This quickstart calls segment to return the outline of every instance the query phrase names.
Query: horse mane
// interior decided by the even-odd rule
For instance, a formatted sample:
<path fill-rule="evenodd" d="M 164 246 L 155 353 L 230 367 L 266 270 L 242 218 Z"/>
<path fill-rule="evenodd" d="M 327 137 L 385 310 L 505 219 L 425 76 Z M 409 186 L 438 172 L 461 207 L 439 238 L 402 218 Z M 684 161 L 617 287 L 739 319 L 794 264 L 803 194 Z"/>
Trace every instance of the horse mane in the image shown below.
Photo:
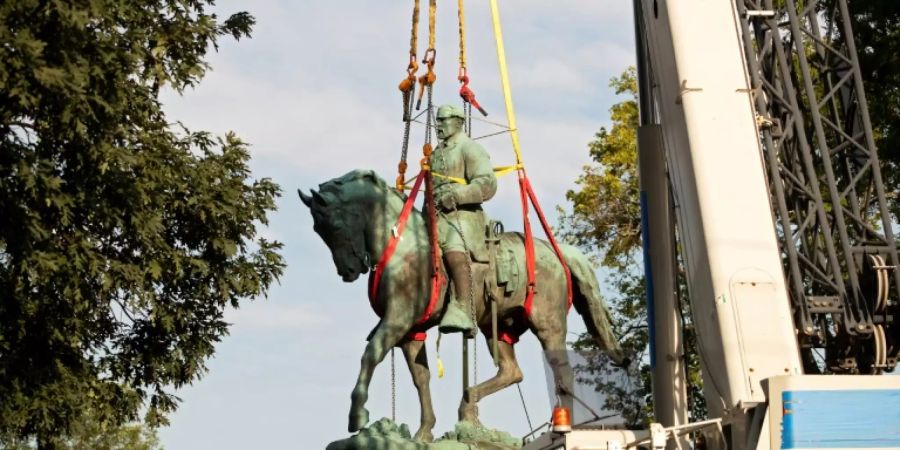
<path fill-rule="evenodd" d="M 404 193 L 398 191 L 386 183 L 387 182 L 371 170 L 357 169 L 349 172 L 341 176 L 325 182 L 319 185 L 319 191 L 323 194 L 331 194 L 337 196 L 339 199 L 344 200 L 344 186 L 356 181 L 360 181 L 369 182 L 379 189 L 387 192 L 395 196 L 402 201 L 406 201 L 407 197 Z"/>

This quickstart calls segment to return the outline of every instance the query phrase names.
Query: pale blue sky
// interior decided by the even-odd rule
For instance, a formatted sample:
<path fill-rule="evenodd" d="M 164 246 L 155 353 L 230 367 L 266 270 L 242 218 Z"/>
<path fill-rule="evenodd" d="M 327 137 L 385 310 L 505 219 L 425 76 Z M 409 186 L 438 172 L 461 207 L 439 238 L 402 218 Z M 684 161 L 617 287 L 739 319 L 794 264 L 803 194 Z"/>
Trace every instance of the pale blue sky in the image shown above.
<path fill-rule="evenodd" d="M 345 436 L 349 399 L 367 334 L 377 321 L 366 300 L 364 280 L 345 285 L 337 276 L 326 247 L 312 231 L 311 218 L 294 193 L 356 168 L 373 168 L 389 180 L 394 178 L 402 129 L 397 85 L 405 71 L 411 2 L 266 0 L 250 2 L 219 1 L 220 15 L 246 9 L 258 19 L 252 39 L 234 43 L 223 38 L 219 52 L 210 56 L 213 69 L 198 88 L 180 97 L 168 93 L 165 100 L 170 119 L 220 134 L 232 130 L 252 145 L 254 177 L 272 177 L 285 191 L 264 235 L 283 241 L 288 269 L 267 298 L 247 303 L 239 310 L 228 312 L 232 333 L 219 344 L 206 377 L 177 393 L 184 401 L 160 436 L 167 450 L 274 448 L 316 449 Z M 565 203 L 564 195 L 589 159 L 586 144 L 600 126 L 608 123 L 608 108 L 617 100 L 606 84 L 634 61 L 630 2 L 619 0 L 501 1 L 510 73 L 525 161 L 545 212 Z M 487 1 L 467 1 L 469 71 L 474 89 L 493 120 L 505 120 Z M 436 102 L 458 102 L 457 63 L 456 2 L 440 1 L 438 14 Z M 438 422 L 435 434 L 442 434 L 454 424 L 460 393 L 459 338 L 454 336 L 441 344 L 447 377 L 431 380 Z M 528 334 L 517 347 L 525 377 L 522 387 L 533 421 L 545 420 L 549 407 L 538 342 Z M 513 387 L 480 403 L 484 424 L 522 435 L 528 430 L 517 392 Z M 515 178 L 503 178 L 498 195 L 486 206 L 491 215 L 503 219 L 508 230 L 521 229 Z M 398 418 L 416 428 L 419 413 L 414 390 L 398 352 Z M 375 373 L 368 406 L 373 419 L 390 415 L 390 376 L 388 359 Z M 482 140 L 497 165 L 511 163 L 513 154 L 507 136 Z M 479 381 L 493 374 L 482 339 L 479 344 Z M 422 133 L 414 135 L 410 161 L 417 161 Z M 572 313 L 570 330 L 583 331 L 579 315 Z M 431 332 L 427 349 L 434 367 L 434 336 Z M 495 131 L 488 126 L 476 124 L 475 135 Z M 426 19 L 422 18 L 420 43 L 425 44 Z"/>

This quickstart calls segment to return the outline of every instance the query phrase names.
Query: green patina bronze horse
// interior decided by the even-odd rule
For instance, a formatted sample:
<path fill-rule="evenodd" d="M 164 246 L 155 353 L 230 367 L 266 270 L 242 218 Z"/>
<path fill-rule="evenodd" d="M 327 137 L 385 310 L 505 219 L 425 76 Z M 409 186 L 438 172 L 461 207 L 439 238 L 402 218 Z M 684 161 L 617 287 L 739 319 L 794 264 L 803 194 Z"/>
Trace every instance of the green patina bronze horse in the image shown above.
<path fill-rule="evenodd" d="M 429 389 L 430 376 L 424 341 L 407 338 L 414 331 L 423 331 L 438 324 L 450 292 L 441 292 L 431 316 L 419 324 L 431 298 L 431 255 L 425 217 L 416 212 L 411 214 L 395 254 L 383 272 L 378 298 L 381 320 L 372 332 L 361 360 L 361 369 L 352 395 L 348 430 L 355 433 L 368 423 L 368 412 L 365 408 L 371 376 L 390 348 L 401 346 L 419 396 L 421 411 L 420 426 L 415 438 L 430 442 L 435 421 Z M 497 302 L 498 328 L 503 335 L 516 337 L 528 329 L 536 335 L 547 355 L 555 376 L 558 393 L 564 398 L 571 392 L 572 374 L 566 355 L 567 284 L 563 268 L 552 249 L 546 242 L 536 241 L 536 289 L 531 314 L 525 314 L 523 307 L 526 295 L 525 254 L 522 234 L 503 233 L 497 246 L 500 263 L 496 277 L 486 276 L 488 264 L 474 264 L 476 282 L 472 294 L 478 326 L 483 330 L 491 330 L 490 294 Z M 338 272 L 345 282 L 351 282 L 370 270 L 384 250 L 404 204 L 404 196 L 388 185 L 372 171 L 357 170 L 322 184 L 308 195 L 298 191 L 304 204 L 310 208 L 314 221 L 314 229 L 329 247 Z M 597 281 L 588 259 L 573 246 L 561 246 L 572 275 L 573 289 L 573 304 L 598 344 L 615 364 L 628 364 L 612 332 L 607 310 L 600 295 Z M 523 379 L 517 362 L 512 338 L 498 341 L 496 358 L 500 369 L 493 378 L 471 387 L 464 393 L 459 409 L 459 419 L 478 423 L 477 401 Z M 485 287 L 484 279 L 495 280 Z"/>

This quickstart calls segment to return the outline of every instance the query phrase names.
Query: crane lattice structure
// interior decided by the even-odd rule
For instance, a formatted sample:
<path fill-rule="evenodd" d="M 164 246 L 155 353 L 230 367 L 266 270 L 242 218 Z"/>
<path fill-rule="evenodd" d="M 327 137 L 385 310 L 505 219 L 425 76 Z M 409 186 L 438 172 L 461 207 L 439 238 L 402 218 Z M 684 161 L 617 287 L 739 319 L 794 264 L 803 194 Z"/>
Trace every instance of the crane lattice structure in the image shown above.
<path fill-rule="evenodd" d="M 749 74 L 753 89 L 777 230 L 806 373 L 879 373 L 894 369 L 900 350 L 897 295 L 900 291 L 900 278 L 897 246 L 888 209 L 846 0 L 737 0 Z"/>

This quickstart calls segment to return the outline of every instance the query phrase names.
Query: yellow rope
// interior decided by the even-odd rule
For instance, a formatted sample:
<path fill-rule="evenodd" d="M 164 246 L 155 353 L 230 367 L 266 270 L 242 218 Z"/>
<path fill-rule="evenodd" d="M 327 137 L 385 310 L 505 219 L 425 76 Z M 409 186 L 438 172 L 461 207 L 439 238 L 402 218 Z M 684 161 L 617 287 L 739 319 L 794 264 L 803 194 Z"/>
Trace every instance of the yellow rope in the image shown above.
<path fill-rule="evenodd" d="M 414 57 L 417 53 L 417 42 L 418 28 L 420 12 L 420 0 L 414 0 L 414 6 L 412 20 L 412 27 L 410 41 L 410 55 Z"/>
<path fill-rule="evenodd" d="M 464 72 L 467 68 L 466 64 L 465 43 L 465 29 L 464 0 L 458 0 L 458 12 L 459 34 L 459 60 L 460 72 Z"/>
<path fill-rule="evenodd" d="M 522 166 L 523 163 L 519 143 L 515 112 L 513 106 L 507 67 L 497 0 L 490 0 L 490 4 L 499 66 L 509 129 L 517 165 Z"/>
<path fill-rule="evenodd" d="M 495 176 L 500 177 L 516 171 L 524 167 L 520 164 L 515 164 L 513 165 L 502 166 L 494 167 L 493 169 Z M 450 176 L 435 172 L 432 172 L 432 175 L 436 177 L 446 179 L 455 183 L 463 185 L 467 185 L 468 183 L 465 179 L 457 177 Z"/>
<path fill-rule="evenodd" d="M 429 9 L 429 49 L 435 49 L 435 28 L 436 6 L 436 0 L 430 0 Z"/>

